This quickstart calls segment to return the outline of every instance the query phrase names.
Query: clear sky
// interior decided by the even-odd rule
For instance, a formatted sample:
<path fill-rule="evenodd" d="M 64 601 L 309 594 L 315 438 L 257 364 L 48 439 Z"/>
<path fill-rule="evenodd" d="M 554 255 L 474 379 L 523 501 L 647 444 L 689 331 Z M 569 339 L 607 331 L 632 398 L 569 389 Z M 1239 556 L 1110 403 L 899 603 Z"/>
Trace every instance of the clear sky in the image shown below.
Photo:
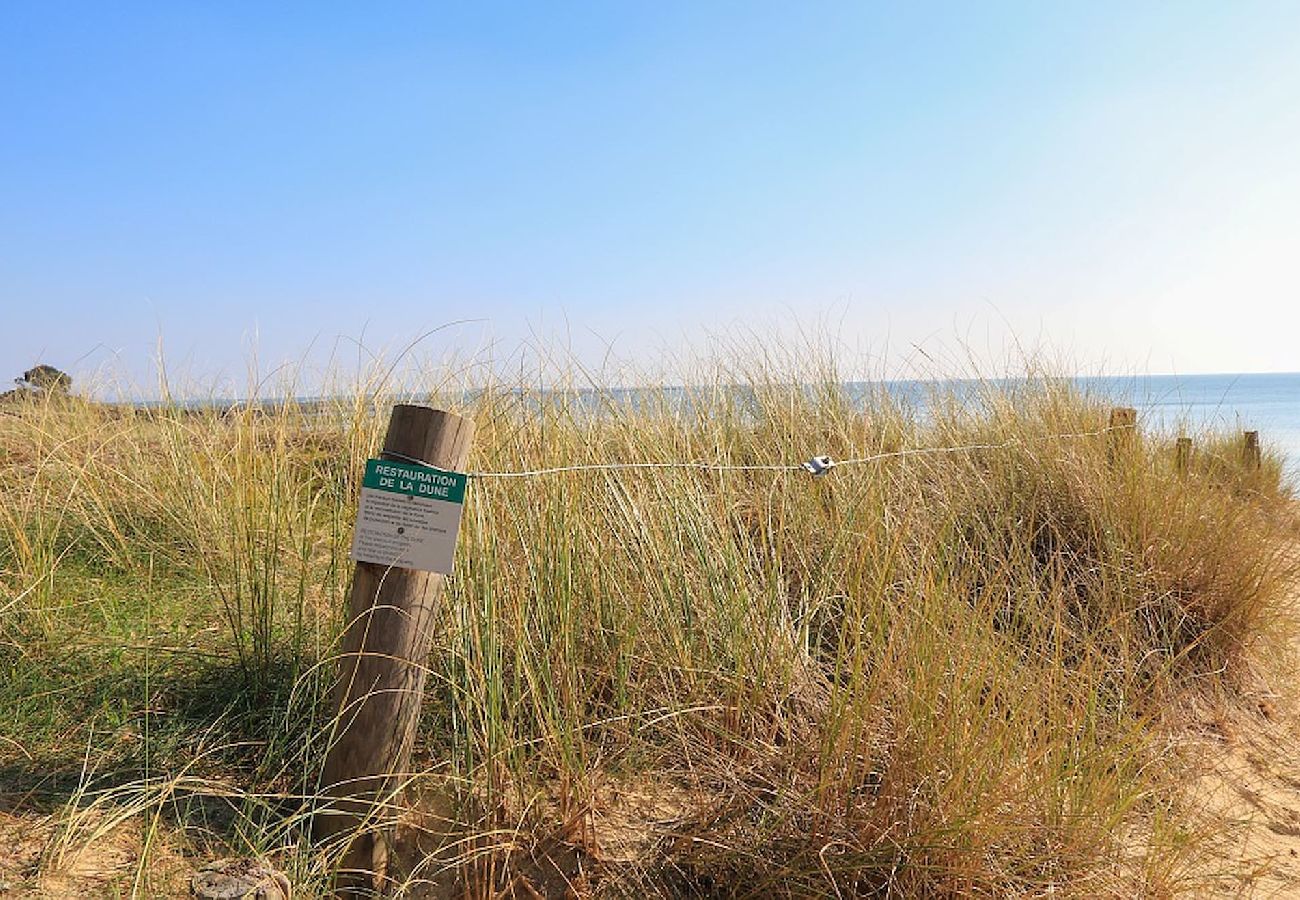
<path fill-rule="evenodd" d="M 13 374 L 40 360 L 81 372 L 107 363 L 146 381 L 159 335 L 172 365 L 203 375 L 240 370 L 253 343 L 263 367 L 354 337 L 381 351 L 454 319 L 483 320 L 430 338 L 473 348 L 489 337 L 505 347 L 533 334 L 566 334 L 580 357 L 594 357 L 608 341 L 625 357 L 646 358 L 706 332 L 824 322 L 853 344 L 901 358 L 914 346 L 959 335 L 979 346 L 999 346 L 1010 330 L 1025 344 L 1048 343 L 1090 369 L 1193 372 L 1300 370 L 1300 2 L 738 3 L 711 2 L 473 3 L 55 2 L 5 3 L 0 28 L 0 366 Z"/>

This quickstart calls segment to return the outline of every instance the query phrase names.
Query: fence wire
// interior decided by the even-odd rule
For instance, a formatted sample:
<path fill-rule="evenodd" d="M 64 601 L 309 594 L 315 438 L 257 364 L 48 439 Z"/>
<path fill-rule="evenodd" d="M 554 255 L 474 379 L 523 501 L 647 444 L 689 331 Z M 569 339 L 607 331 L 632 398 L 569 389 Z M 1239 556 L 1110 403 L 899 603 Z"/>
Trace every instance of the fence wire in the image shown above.
<path fill-rule="evenodd" d="M 491 471 L 472 471 L 466 474 L 469 479 L 501 479 L 538 477 L 565 473 L 634 470 L 673 469 L 707 472 L 742 472 L 746 471 L 801 472 L 806 474 L 821 475 L 835 468 L 867 464 L 884 460 L 911 456 L 1005 449 L 1026 445 L 1025 441 L 1014 439 L 1002 442 L 933 447 L 923 447 L 881 452 L 865 456 L 833 461 L 823 456 L 814 456 L 804 463 L 735 464 L 701 461 L 633 462 L 615 462 L 569 465 L 523 470 Z M 1107 426 L 1093 431 L 1052 434 L 1045 439 L 1068 440 L 1102 436 L 1113 431 L 1130 429 L 1130 426 Z M 403 457 L 406 461 L 428 465 L 419 460 Z M 829 464 L 813 465 L 817 460 L 827 460 Z"/>

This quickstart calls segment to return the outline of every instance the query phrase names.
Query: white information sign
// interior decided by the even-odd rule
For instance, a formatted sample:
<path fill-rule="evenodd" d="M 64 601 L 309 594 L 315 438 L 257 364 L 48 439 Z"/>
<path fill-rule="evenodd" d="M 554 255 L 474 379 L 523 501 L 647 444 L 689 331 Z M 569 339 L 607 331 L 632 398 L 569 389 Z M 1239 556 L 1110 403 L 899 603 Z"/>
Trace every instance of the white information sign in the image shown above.
<path fill-rule="evenodd" d="M 463 505 L 467 475 L 429 467 L 379 459 L 367 460 L 350 558 L 356 561 L 447 574 L 451 572 Z"/>

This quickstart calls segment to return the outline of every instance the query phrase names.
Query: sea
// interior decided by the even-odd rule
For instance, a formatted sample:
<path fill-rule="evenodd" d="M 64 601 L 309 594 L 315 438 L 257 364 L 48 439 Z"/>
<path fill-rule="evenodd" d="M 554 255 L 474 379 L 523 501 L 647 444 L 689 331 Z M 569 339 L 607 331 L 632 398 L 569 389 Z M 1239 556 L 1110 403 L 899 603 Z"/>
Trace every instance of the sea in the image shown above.
<path fill-rule="evenodd" d="M 1192 434 L 1205 430 L 1258 430 L 1262 445 L 1283 454 L 1292 483 L 1300 482 L 1300 373 L 1279 374 L 1143 375 L 1122 377 L 1112 376 L 1077 379 L 1080 386 L 1090 392 L 1113 398 L 1117 404 L 1137 408 L 1140 425 L 1169 432 L 1185 429 Z"/>
<path fill-rule="evenodd" d="M 1112 405 L 1136 408 L 1139 427 L 1144 431 L 1173 435 L 1185 434 L 1193 437 L 1210 432 L 1258 431 L 1263 448 L 1280 454 L 1292 483 L 1300 487 L 1300 373 L 1255 374 L 1149 375 L 1075 377 L 1074 384 L 1086 395 L 1104 399 Z M 936 382 L 903 380 L 884 383 L 885 390 L 923 415 Z M 967 391 L 976 396 L 998 379 L 986 382 L 955 378 L 938 386 L 959 396 Z M 876 389 L 880 385 L 867 382 L 850 382 L 844 386 L 853 395 Z"/>
<path fill-rule="evenodd" d="M 1282 455 L 1292 483 L 1300 487 L 1300 373 L 1253 374 L 1149 375 L 1077 377 L 1075 381 L 1086 394 L 1105 397 L 1115 404 L 1138 409 L 1139 425 L 1146 430 L 1194 435 L 1208 431 L 1259 431 L 1262 445 Z M 934 386 L 933 382 L 899 381 L 885 383 L 886 389 L 923 407 L 926 397 Z M 229 408 L 249 401 L 206 399 L 180 402 L 181 406 L 197 409 L 208 407 Z M 636 389 L 600 390 L 599 397 L 615 396 L 635 405 L 641 393 Z M 297 403 L 331 405 L 327 398 L 299 397 Z M 852 382 L 844 385 L 851 394 L 871 387 L 870 383 Z M 965 384 L 976 390 L 979 383 L 956 380 L 947 385 L 960 391 Z M 597 407 L 597 391 L 578 390 Z M 690 403 L 686 390 L 681 388 L 683 403 Z M 144 401 L 145 406 L 159 405 L 159 401 Z"/>

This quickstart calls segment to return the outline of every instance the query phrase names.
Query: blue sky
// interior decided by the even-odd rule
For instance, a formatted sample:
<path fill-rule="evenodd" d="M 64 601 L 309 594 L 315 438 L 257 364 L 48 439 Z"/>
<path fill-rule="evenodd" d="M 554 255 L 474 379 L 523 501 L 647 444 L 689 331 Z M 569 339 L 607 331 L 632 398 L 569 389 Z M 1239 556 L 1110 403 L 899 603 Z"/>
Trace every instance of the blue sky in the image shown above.
<path fill-rule="evenodd" d="M 15 373 L 40 360 L 86 372 L 104 365 L 146 382 L 160 335 L 171 366 L 204 378 L 243 371 L 252 346 L 263 368 L 356 338 L 381 352 L 451 320 L 478 320 L 429 338 L 429 352 L 558 338 L 593 360 L 611 343 L 618 355 L 645 361 L 702 335 L 751 327 L 777 335 L 818 322 L 897 369 L 920 347 L 966 342 L 994 356 L 1009 338 L 1051 346 L 1084 369 L 1166 372 L 1300 370 L 1300 3 L 657 3 L 451 4 L 446 3 L 9 3 L 0 24 L 0 367 Z"/>

